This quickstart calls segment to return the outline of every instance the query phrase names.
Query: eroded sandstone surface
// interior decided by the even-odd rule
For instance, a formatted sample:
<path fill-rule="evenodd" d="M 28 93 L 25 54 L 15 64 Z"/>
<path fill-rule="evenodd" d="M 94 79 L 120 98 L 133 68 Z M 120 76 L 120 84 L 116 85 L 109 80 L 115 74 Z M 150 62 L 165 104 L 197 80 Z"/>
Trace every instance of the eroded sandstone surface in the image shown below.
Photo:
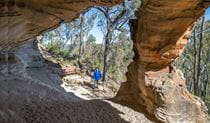
<path fill-rule="evenodd" d="M 5 48 L 9 48 L 10 49 L 19 45 L 23 44 L 28 40 L 37 36 L 46 31 L 48 31 L 52 29 L 57 27 L 60 23 L 70 21 L 78 17 L 80 13 L 84 11 L 88 8 L 94 5 L 108 5 L 106 6 L 114 5 L 118 3 L 122 2 L 122 0 L 40 0 L 1 0 L 0 3 L 0 38 L 1 36 L 0 43 L 0 47 L 1 49 Z"/>
<path fill-rule="evenodd" d="M 35 43 L 30 42 L 20 47 L 13 52 L 10 52 L 12 58 L 6 60 L 10 61 L 11 60 L 17 62 L 1 62 L 0 65 L 0 108 L 0 123 L 129 123 L 127 122 L 136 123 L 153 123 L 148 119 L 141 113 L 129 108 L 107 100 L 92 100 L 88 101 L 81 98 L 71 92 L 67 92 L 61 87 L 63 83 L 60 74 L 62 74 L 62 71 L 59 65 L 48 61 L 48 62 L 43 59 Z M 2 61 L 6 58 L 4 57 Z"/>
<path fill-rule="evenodd" d="M 144 0 L 137 15 L 139 19 L 131 24 L 133 24 L 133 35 L 135 56 L 133 62 L 129 65 L 127 75 L 128 81 L 122 85 L 117 97 L 118 100 L 124 101 L 128 104 L 135 103 L 145 109 L 149 116 L 153 117 L 161 122 L 193 122 L 195 123 L 200 122 L 204 123 L 206 118 L 206 108 L 203 102 L 190 94 L 185 87 L 184 81 L 180 78 L 175 68 L 170 65 L 180 54 L 187 43 L 193 28 L 193 24 L 204 12 L 205 8 L 201 0 L 196 0 L 192 1 L 188 0 L 171 0 L 163 1 L 151 0 L 153 1 Z"/>
<path fill-rule="evenodd" d="M 129 65 L 127 75 L 128 80 L 121 87 L 117 97 L 113 100 L 126 105 L 127 105 L 140 112 L 143 112 L 148 118 L 157 122 L 181 122 L 204 123 L 206 118 L 205 111 L 205 107 L 202 102 L 198 98 L 191 95 L 186 89 L 183 80 L 180 79 L 176 72 L 176 70 L 169 66 L 181 52 L 186 44 L 192 30 L 193 24 L 204 12 L 208 4 L 205 3 L 201 0 L 143 0 L 137 15 L 138 19 L 137 21 L 133 22 L 133 34 L 135 57 L 133 62 Z M 122 2 L 122 0 L 44 0 L 40 1 L 34 0 L 2 0 L 0 3 L 0 51 L 6 50 L 9 51 L 20 45 L 31 41 L 32 38 L 59 25 L 60 23 L 72 20 L 80 14 L 83 11 L 89 7 L 95 5 L 113 5 Z M 7 66 L 3 73 L 10 74 Z M 47 75 L 47 72 L 43 70 L 43 75 Z M 14 62 L 18 62 L 18 59 L 14 60 L 10 60 Z M 26 76 L 29 76 L 30 72 L 26 72 Z M 8 58 L 13 58 L 10 54 Z M 28 64 L 23 62 L 23 66 Z M 9 77 L 11 76 L 5 75 L 3 75 Z"/>

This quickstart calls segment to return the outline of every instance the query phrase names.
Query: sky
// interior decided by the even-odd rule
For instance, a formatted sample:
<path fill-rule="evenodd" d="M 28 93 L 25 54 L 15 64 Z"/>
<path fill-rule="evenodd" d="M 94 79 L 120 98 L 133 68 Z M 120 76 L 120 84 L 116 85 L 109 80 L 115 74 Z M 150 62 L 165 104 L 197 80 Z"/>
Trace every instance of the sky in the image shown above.
<path fill-rule="evenodd" d="M 96 18 L 95 23 L 93 28 L 90 32 L 90 34 L 94 35 L 96 38 L 96 43 L 102 43 L 103 37 L 103 35 L 101 31 L 97 26 L 97 21 L 98 21 Z"/>
<path fill-rule="evenodd" d="M 208 8 L 205 13 L 205 18 L 206 20 L 210 20 L 210 8 Z"/>

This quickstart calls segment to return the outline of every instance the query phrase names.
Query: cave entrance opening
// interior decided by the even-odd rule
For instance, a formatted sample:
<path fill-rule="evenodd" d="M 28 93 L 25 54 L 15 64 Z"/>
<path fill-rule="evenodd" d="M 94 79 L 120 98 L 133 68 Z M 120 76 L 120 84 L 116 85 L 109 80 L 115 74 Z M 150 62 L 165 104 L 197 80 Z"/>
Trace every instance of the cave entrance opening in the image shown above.
<path fill-rule="evenodd" d="M 133 42 L 131 38 L 129 22 L 131 19 L 135 19 L 135 5 L 130 1 L 125 2 L 125 3 L 111 7 L 99 6 L 95 6 L 91 8 L 80 14 L 78 18 L 71 22 L 62 22 L 59 27 L 55 29 L 45 33 L 42 35 L 37 37 L 39 46 L 43 56 L 49 61 L 53 61 L 61 65 L 63 72 L 63 83 L 61 86 L 67 91 L 71 91 L 73 89 L 82 93 L 87 93 L 95 98 L 107 98 L 114 97 L 117 93 L 121 83 L 126 81 L 125 73 L 126 73 L 128 64 L 131 62 L 134 54 L 132 50 L 133 48 Z M 94 87 L 93 72 L 95 68 L 99 68 L 102 74 L 102 77 L 97 88 Z"/>
<path fill-rule="evenodd" d="M 186 38 L 191 30 L 191 28 L 187 29 L 203 12 L 206 7 L 202 2 L 198 0 L 193 2 L 184 0 L 178 1 L 174 0 L 166 1 L 150 1 L 144 0 L 139 13 L 138 22 L 134 24 L 135 36 L 135 52 L 136 57 L 129 67 L 128 80 L 121 88 L 116 99 L 131 105 L 130 107 L 135 109 L 145 109 L 144 114 L 148 114 L 164 122 L 174 122 L 178 121 L 193 122 L 204 122 L 205 118 L 205 107 L 201 101 L 190 95 L 184 87 L 184 83 L 179 83 L 179 80 L 173 79 L 172 76 L 168 76 L 168 71 L 160 70 L 170 65 L 171 61 L 175 59 L 186 44 Z M 17 47 L 18 43 L 30 42 L 33 37 L 47 29 L 57 26 L 58 22 L 62 23 L 66 20 L 71 20 L 75 15 L 91 5 L 106 3 L 114 4 L 118 0 L 110 1 L 85 1 L 81 2 L 47 1 L 41 1 L 28 0 L 27 2 L 23 1 L 9 2 L 2 2 L 1 6 L 2 10 L 1 23 L 3 31 L 1 41 L 1 48 L 12 46 Z M 15 65 L 14 73 L 21 75 L 10 78 L 6 75 L 6 80 L 1 79 L 2 83 L 1 96 L 4 97 L 2 102 L 7 102 L 1 107 L 8 107 L 8 104 L 20 104 L 30 110 L 25 110 L 25 112 L 33 112 L 34 104 L 30 109 L 28 105 L 44 100 L 49 103 L 43 103 L 48 106 L 50 101 L 60 101 L 65 98 L 78 100 L 73 97 L 69 97 L 58 87 L 56 82 L 60 77 L 55 78 L 57 69 L 53 69 L 40 63 L 40 57 L 31 46 L 25 46 L 19 48 L 18 55 L 21 61 L 20 65 Z M 75 55 L 76 60 L 80 69 L 84 58 L 80 55 L 84 53 L 86 44 L 82 42 L 85 38 L 82 23 L 82 21 L 78 24 L 80 28 L 75 30 L 78 35 L 74 35 L 79 39 L 79 47 L 77 51 L 79 55 Z M 113 32 L 115 25 L 119 26 L 119 23 L 110 24 L 110 22 L 119 22 L 108 19 L 104 25 L 103 20 L 97 25 L 102 25 L 102 30 L 105 29 L 103 33 L 108 38 L 104 38 L 104 42 L 109 41 L 114 38 L 113 33 L 106 32 Z M 56 41 L 56 45 L 50 45 L 59 52 L 65 50 L 65 45 Z M 99 7 L 97 9 L 105 15 L 108 9 Z M 41 118 L 34 118 L 35 115 L 28 115 L 34 119 L 43 119 Z M 127 27 L 118 30 L 126 32 Z M 10 115 L 14 116 L 13 110 L 10 110 Z M 36 108 L 35 112 L 40 112 L 40 108 Z M 88 26 L 91 26 L 91 21 L 88 21 Z M 58 61 L 63 61 L 63 58 L 58 58 Z M 54 21 L 48 25 L 49 20 Z M 94 49 L 96 47 L 91 47 L 88 49 Z M 89 38 L 94 39 L 94 35 Z M 112 61 L 115 57 L 110 57 Z M 36 117 L 44 116 L 41 114 Z M 62 3 L 63 7 L 58 5 Z M 122 11 L 124 15 L 127 12 Z M 53 120 L 53 114 L 50 120 Z M 10 58 L 6 55 L 7 60 Z M 57 114 L 66 114 L 64 113 L 56 113 Z M 17 32 L 21 29 L 21 33 Z M 63 37 L 62 33 L 59 37 Z M 82 72 L 78 75 L 82 76 Z M 116 16 L 111 16 L 112 19 Z M 13 100 L 8 100 L 8 97 Z M 116 10 L 111 13 L 114 14 Z M 8 118 L 6 115 L 4 119 Z M 45 48 L 41 46 L 39 48 Z M 57 55 L 66 54 L 63 53 Z M 23 75 L 25 78 L 21 78 Z M 181 45 L 177 44 L 184 43 Z M 27 105 L 22 105 L 26 103 Z"/>

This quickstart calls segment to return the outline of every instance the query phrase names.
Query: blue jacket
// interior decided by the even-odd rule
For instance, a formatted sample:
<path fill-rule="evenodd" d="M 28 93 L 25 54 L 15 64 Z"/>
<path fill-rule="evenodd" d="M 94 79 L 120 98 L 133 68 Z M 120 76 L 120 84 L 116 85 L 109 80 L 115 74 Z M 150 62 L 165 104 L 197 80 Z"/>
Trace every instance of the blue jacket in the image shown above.
<path fill-rule="evenodd" d="M 101 71 L 99 70 L 95 70 L 94 72 L 93 79 L 96 80 L 100 80 L 102 76 L 101 73 Z"/>

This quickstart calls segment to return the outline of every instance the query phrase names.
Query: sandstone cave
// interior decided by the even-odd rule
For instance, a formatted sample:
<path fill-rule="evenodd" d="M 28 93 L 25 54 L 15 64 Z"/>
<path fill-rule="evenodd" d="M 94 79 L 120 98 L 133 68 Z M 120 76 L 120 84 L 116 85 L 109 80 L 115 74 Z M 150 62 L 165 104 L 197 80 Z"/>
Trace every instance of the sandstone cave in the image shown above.
<path fill-rule="evenodd" d="M 210 4 L 209 0 L 164 0 L 160 1 L 156 0 L 142 0 L 141 4 L 136 13 L 137 19 L 130 21 L 134 55 L 133 61 L 129 64 L 127 74 L 126 72 L 127 81 L 122 83 L 116 96 L 110 99 L 98 100 L 84 100 L 76 96 L 70 92 L 67 93 L 61 86 L 62 82 L 59 65 L 46 61 L 38 50 L 37 41 L 37 36 L 50 31 L 56 28 L 63 22 L 69 22 L 79 17 L 79 14 L 85 11 L 90 7 L 95 6 L 108 6 L 110 7 L 123 2 L 123 0 L 44 0 L 40 1 L 32 0 L 2 0 L 0 3 L 0 97 L 0 122 L 5 123 L 65 123 L 120 123 L 137 122 L 148 123 L 152 122 L 179 123 L 203 123 L 207 122 L 207 109 L 203 101 L 199 98 L 191 94 L 186 88 L 185 83 L 176 70 L 171 65 L 181 53 L 187 44 L 193 30 L 195 23 L 204 13 Z"/>

